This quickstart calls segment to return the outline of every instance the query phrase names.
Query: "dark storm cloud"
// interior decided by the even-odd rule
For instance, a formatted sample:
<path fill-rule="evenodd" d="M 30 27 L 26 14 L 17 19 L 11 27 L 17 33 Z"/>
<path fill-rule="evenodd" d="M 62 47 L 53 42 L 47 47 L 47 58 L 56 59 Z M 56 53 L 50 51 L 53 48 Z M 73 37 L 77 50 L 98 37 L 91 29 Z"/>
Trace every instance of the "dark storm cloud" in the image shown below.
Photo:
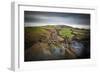
<path fill-rule="evenodd" d="M 25 23 L 55 23 L 60 24 L 58 23 L 67 24 L 76 24 L 85 25 L 89 25 L 90 23 L 90 14 L 86 14 L 72 13 L 64 13 L 50 12 L 43 12 L 29 11 L 25 11 L 24 14 L 25 15 L 24 20 Z"/>

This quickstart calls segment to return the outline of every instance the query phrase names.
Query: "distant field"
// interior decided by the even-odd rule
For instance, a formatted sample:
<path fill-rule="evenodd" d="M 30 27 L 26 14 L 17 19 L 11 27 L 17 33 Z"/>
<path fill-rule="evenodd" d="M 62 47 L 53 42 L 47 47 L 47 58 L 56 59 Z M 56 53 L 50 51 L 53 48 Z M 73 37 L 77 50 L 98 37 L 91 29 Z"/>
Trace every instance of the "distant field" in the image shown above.
<path fill-rule="evenodd" d="M 25 38 L 24 36 L 25 41 L 24 44 L 25 45 L 24 52 L 25 61 L 34 61 L 49 60 L 53 60 L 70 59 L 79 59 L 90 58 L 90 29 L 85 29 L 73 28 L 68 26 L 62 25 L 51 25 L 53 26 L 48 25 L 46 26 L 30 27 L 24 27 L 24 32 L 25 30 L 24 34 Z"/>

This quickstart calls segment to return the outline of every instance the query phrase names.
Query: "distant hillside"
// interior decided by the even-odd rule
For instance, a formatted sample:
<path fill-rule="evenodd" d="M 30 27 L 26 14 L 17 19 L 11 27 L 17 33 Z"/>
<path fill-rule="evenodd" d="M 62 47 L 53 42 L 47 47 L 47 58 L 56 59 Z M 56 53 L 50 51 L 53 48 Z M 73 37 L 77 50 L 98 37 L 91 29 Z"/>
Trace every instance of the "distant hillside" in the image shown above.
<path fill-rule="evenodd" d="M 47 25 L 52 26 L 70 26 L 68 27 L 78 28 L 83 29 L 81 28 L 86 29 L 90 29 L 90 25 L 82 24 L 84 25 L 80 24 L 48 24 L 50 23 L 46 24 L 37 24 L 33 23 L 35 24 L 31 23 L 25 23 L 25 27 L 34 27 L 38 26 L 36 27 L 45 26 L 49 26 Z"/>

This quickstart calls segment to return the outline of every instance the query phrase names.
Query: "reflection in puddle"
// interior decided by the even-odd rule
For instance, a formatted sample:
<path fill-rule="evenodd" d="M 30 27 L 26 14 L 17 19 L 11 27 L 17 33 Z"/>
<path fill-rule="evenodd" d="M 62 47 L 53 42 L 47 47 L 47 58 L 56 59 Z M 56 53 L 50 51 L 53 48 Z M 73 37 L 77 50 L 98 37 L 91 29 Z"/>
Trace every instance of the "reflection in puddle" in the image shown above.
<path fill-rule="evenodd" d="M 83 44 L 80 42 L 76 40 L 73 40 L 71 44 L 71 47 L 74 49 L 77 56 L 80 56 L 84 48 Z"/>

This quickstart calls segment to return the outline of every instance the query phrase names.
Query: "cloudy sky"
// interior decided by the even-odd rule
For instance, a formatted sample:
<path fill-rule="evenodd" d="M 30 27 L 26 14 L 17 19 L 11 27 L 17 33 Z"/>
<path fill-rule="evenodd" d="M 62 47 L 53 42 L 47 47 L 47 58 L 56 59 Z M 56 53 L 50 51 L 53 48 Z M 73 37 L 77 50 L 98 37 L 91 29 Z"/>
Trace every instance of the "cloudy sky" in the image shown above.
<path fill-rule="evenodd" d="M 72 13 L 64 13 L 50 12 L 43 12 L 29 11 L 25 11 L 24 14 L 24 19 L 25 27 L 36 26 L 52 25 L 66 25 L 74 27 L 85 28 L 89 28 L 90 22 L 90 14 L 82 14 L 76 13 L 78 14 Z"/>

